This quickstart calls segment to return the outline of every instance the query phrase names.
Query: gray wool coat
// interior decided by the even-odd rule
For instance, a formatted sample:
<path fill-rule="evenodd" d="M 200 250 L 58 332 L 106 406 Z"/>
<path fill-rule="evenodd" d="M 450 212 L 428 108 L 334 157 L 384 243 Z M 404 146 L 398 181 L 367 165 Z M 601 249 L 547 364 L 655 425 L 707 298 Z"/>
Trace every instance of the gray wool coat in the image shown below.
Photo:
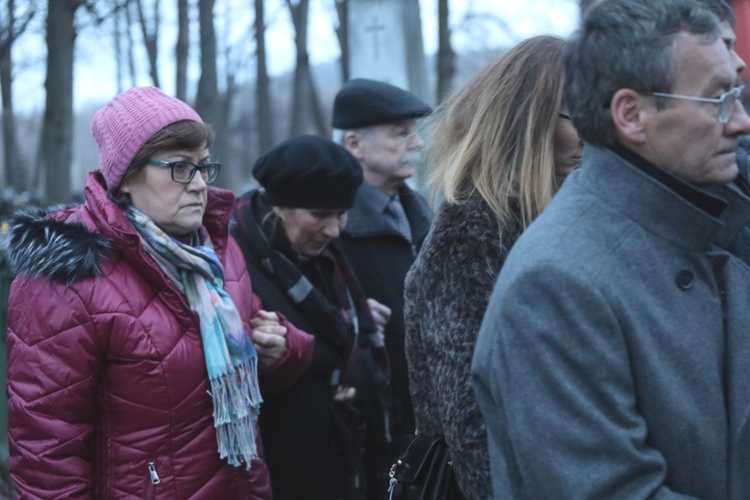
<path fill-rule="evenodd" d="M 581 169 L 570 176 L 545 212 L 523 234 L 510 253 L 496 284 L 477 342 L 472 369 L 474 387 L 488 427 L 493 484 L 510 486 L 510 491 L 495 493 L 519 498 L 670 498 L 733 499 L 750 497 L 750 268 L 726 249 L 750 218 L 750 199 L 726 187 L 712 190 L 729 203 L 721 215 L 715 218 L 609 150 L 589 146 Z"/>
<path fill-rule="evenodd" d="M 500 232 L 497 218 L 480 196 L 475 194 L 463 203 L 442 205 L 419 255 L 406 277 L 405 292 L 406 353 L 409 370 L 409 381 L 418 433 L 430 435 L 443 434 L 449 446 L 460 488 L 468 498 L 476 500 L 490 498 L 492 494 L 485 424 L 471 387 L 470 368 L 476 337 L 498 273 L 519 231 L 515 228 Z"/>

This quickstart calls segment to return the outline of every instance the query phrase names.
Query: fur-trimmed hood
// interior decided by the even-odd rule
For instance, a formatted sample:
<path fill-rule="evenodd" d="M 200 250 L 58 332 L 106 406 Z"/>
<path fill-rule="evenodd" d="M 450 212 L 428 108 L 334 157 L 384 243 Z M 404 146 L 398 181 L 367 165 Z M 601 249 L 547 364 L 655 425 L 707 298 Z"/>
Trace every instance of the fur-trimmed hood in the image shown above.
<path fill-rule="evenodd" d="M 11 220 L 9 236 L 5 247 L 7 260 L 12 273 L 47 279 L 51 281 L 70 284 L 99 275 L 105 258 L 115 249 L 121 253 L 139 245 L 139 237 L 122 210 L 108 195 L 101 172 L 95 171 L 88 176 L 85 189 L 86 204 L 66 207 L 59 205 L 45 209 L 37 207 L 27 207 L 15 213 Z M 203 222 L 212 240 L 216 252 L 222 258 L 228 236 L 228 226 L 235 195 L 226 190 L 209 187 L 208 200 Z"/>
<path fill-rule="evenodd" d="M 15 213 L 11 221 L 10 230 L 6 246 L 6 258 L 12 273 L 46 278 L 52 281 L 63 282 L 68 284 L 98 275 L 100 259 L 111 246 L 109 239 L 87 227 L 81 221 L 67 221 L 75 212 L 76 208 L 65 209 L 61 207 L 46 209 L 35 207 L 27 207 Z"/>

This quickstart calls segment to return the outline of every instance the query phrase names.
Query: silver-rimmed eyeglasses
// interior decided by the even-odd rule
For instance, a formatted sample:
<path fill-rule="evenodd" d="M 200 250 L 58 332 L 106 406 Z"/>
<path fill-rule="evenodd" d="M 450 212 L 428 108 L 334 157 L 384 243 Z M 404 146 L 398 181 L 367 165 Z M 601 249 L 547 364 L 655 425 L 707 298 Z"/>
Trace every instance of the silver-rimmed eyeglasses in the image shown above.
<path fill-rule="evenodd" d="M 153 159 L 149 159 L 148 164 L 156 166 L 166 167 L 171 169 L 171 177 L 174 182 L 184 184 L 188 184 L 193 180 L 196 171 L 200 171 L 202 177 L 206 184 L 213 184 L 217 179 L 220 171 L 221 165 L 215 162 L 203 163 L 197 165 L 191 162 L 185 161 L 167 162 Z"/>
<path fill-rule="evenodd" d="M 720 124 L 726 124 L 730 117 L 735 102 L 742 102 L 745 85 L 740 85 L 723 94 L 717 98 L 707 98 L 657 92 L 644 93 L 644 95 L 649 95 L 659 97 L 687 100 L 717 104 L 719 105 L 719 112 L 717 119 Z"/>

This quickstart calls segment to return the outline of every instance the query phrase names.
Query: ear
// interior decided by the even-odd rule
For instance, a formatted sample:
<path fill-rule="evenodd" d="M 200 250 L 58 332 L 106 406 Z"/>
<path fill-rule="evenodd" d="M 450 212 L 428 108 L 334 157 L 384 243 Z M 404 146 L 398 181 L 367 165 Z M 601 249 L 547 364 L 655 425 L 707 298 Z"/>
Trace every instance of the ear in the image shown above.
<path fill-rule="evenodd" d="M 617 134 L 625 144 L 639 144 L 644 142 L 646 137 L 644 123 L 644 119 L 650 110 L 646 106 L 653 106 L 653 104 L 646 102 L 647 97 L 631 89 L 619 89 L 614 95 L 611 101 L 610 110 Z"/>
<path fill-rule="evenodd" d="M 357 133 L 353 131 L 346 131 L 344 138 L 343 143 L 346 148 L 357 160 L 361 162 L 364 157 L 364 153 L 362 149 L 362 137 Z"/>

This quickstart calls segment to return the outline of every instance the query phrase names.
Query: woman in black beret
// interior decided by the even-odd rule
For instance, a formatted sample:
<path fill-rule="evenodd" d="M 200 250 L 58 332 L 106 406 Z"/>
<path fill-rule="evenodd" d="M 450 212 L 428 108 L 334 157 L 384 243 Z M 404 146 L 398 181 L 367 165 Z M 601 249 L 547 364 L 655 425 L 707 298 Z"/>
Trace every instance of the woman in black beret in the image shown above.
<path fill-rule="evenodd" d="M 263 188 L 249 191 L 239 199 L 235 208 L 232 232 L 243 251 L 255 287 L 265 306 L 283 315 L 295 325 L 315 337 L 311 364 L 298 380 L 288 381 L 284 390 L 263 388 L 264 405 L 260 425 L 275 498 L 279 500 L 300 499 L 356 499 L 364 497 L 362 453 L 365 433 L 384 428 L 388 371 L 382 331 L 390 315 L 388 308 L 365 297 L 349 265 L 335 242 L 346 223 L 347 212 L 363 179 L 361 166 L 345 148 L 321 136 L 304 135 L 285 141 L 257 160 L 252 173 Z"/>

